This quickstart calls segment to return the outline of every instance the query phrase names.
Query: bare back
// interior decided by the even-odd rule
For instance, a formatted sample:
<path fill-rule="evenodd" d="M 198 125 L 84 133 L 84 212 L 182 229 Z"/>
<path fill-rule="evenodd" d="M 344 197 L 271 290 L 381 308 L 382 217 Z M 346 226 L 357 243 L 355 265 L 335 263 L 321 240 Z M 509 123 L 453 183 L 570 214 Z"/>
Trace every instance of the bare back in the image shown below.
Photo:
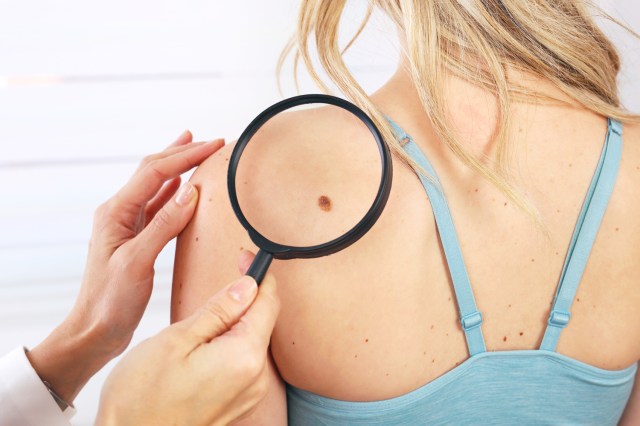
<path fill-rule="evenodd" d="M 324 258 L 274 262 L 271 269 L 278 279 L 282 310 L 272 340 L 272 354 L 282 379 L 295 386 L 331 398 L 353 401 L 381 400 L 404 394 L 434 380 L 468 358 L 452 286 L 429 201 L 414 171 L 394 158 L 394 180 L 389 202 L 378 222 L 367 235 L 346 250 Z M 584 111 L 550 106 L 521 106 L 514 108 L 511 135 L 519 185 L 540 211 L 551 233 L 548 241 L 528 217 L 490 183 L 469 169 L 440 143 L 417 107 L 417 97 L 403 89 L 402 82 L 390 82 L 372 97 L 381 110 L 401 125 L 413 138 L 437 171 L 450 207 L 475 298 L 484 319 L 482 328 L 488 351 L 539 348 L 573 229 L 604 143 L 606 119 Z M 615 186 L 571 310 L 571 320 L 561 336 L 556 352 L 604 369 L 621 369 L 639 361 L 640 352 L 640 228 L 640 125 L 624 128 L 622 158 Z M 192 178 L 202 194 L 196 216 L 178 243 L 171 319 L 184 318 L 230 280 L 238 276 L 237 255 L 242 248 L 257 251 L 231 211 L 226 190 L 226 167 L 232 146 L 227 146 L 205 162 Z M 492 152 L 489 135 L 491 120 L 482 120 L 493 111 L 463 96 L 452 96 L 453 119 L 468 136 L 468 144 L 478 154 Z M 270 403 L 281 404 L 283 395 L 274 395 Z"/>

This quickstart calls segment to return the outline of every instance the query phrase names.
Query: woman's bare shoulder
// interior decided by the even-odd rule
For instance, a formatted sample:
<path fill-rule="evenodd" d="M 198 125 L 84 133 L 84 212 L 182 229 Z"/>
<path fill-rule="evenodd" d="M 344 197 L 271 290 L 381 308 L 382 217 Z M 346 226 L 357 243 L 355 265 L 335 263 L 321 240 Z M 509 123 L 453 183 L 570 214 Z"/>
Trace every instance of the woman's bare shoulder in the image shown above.
<path fill-rule="evenodd" d="M 203 302 L 211 294 L 239 275 L 237 264 L 239 252 L 245 248 L 256 252 L 257 248 L 249 238 L 245 229 L 241 226 L 232 209 L 227 188 L 227 175 L 229 164 L 236 142 L 226 145 L 201 164 L 190 179 L 200 193 L 197 210 L 191 222 L 179 237 L 177 245 L 172 308 L 172 320 L 183 318 Z M 349 162 L 350 173 L 359 173 L 366 164 L 359 155 L 349 155 L 359 134 L 348 126 L 345 117 L 334 109 L 319 108 L 278 115 L 276 119 L 270 122 L 267 132 L 257 134 L 257 139 L 250 142 L 251 150 L 247 149 L 243 155 L 235 182 L 295 182 L 311 194 L 319 193 L 321 187 L 324 193 L 340 193 L 340 179 L 328 179 L 326 174 L 321 175 L 306 172 L 309 167 L 321 167 L 329 172 L 340 168 L 335 162 L 341 159 Z M 260 185 L 261 199 L 269 200 L 269 205 L 277 206 L 290 201 L 287 197 L 291 194 L 282 190 L 281 185 Z M 316 201 L 295 206 L 296 214 L 289 220 L 294 221 L 319 209 Z M 329 159 L 335 163 L 327 164 L 327 156 L 317 155 L 332 141 L 342 141 L 331 146 L 338 153 Z M 277 155 L 265 155 L 269 148 L 270 139 L 275 145 L 278 140 L 290 140 L 296 143 L 278 143 Z M 300 149 L 304 150 L 305 167 L 291 167 L 288 165 L 300 165 Z"/>

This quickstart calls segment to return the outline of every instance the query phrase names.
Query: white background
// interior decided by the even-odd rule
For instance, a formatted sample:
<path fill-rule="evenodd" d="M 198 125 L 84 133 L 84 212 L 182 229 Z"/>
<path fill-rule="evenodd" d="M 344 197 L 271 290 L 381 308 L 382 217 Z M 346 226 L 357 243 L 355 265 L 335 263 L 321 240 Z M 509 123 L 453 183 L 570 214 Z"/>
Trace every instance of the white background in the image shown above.
<path fill-rule="evenodd" d="M 295 24 L 297 0 L 194 1 L 86 1 L 0 0 L 0 355 L 19 345 L 34 346 L 65 316 L 79 289 L 94 208 L 121 187 L 143 156 L 160 150 L 188 127 L 199 141 L 222 137 L 233 140 L 259 111 L 281 98 L 275 83 L 275 62 Z M 384 18 L 376 15 L 359 42 L 347 55 L 349 66 L 369 92 L 380 86 L 395 69 L 397 54 L 394 31 Z M 155 291 L 133 343 L 149 336 L 168 324 L 173 248 L 170 244 L 158 260 Z M 620 77 L 622 99 L 629 109 L 640 112 L 640 42 L 607 24 L 607 28 L 623 54 L 624 67 Z M 75 402 L 79 410 L 73 422 L 81 426 L 93 423 L 101 386 L 113 362 L 91 380 Z M 604 8 L 640 32 L 640 6 L 633 0 L 599 1 Z M 344 39 L 356 30 L 365 1 L 352 0 L 343 23 Z M 286 96 L 295 95 L 289 66 L 283 75 Z M 316 92 L 308 78 L 302 78 L 302 92 Z"/>

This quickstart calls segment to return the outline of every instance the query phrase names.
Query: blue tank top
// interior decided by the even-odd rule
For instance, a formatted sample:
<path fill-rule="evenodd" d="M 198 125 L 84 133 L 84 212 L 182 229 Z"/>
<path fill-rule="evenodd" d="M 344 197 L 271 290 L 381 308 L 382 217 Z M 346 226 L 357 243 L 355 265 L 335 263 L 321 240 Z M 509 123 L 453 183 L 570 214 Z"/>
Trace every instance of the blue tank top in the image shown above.
<path fill-rule="evenodd" d="M 535 350 L 486 351 L 482 330 L 482 315 L 477 308 L 452 219 L 440 182 L 433 167 L 409 135 L 390 119 L 389 120 L 404 149 L 431 177 L 418 175 L 430 200 L 455 291 L 462 330 L 465 335 L 470 357 L 460 365 L 414 391 L 390 399 L 370 402 L 353 402 L 330 399 L 287 384 L 288 417 L 290 425 L 502 425 L 616 425 L 631 394 L 637 363 L 621 370 L 606 370 L 576 360 L 555 351 L 562 330 L 571 318 L 570 309 L 614 185 L 621 156 L 622 128 L 620 122 L 610 119 L 603 149 L 574 230 L 540 348 Z"/>

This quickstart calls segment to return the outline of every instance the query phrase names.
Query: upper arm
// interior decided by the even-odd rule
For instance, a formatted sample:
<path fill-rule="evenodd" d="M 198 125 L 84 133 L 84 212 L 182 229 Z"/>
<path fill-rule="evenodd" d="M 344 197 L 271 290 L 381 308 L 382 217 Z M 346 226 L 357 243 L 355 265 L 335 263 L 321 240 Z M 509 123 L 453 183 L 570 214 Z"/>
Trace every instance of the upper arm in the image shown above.
<path fill-rule="evenodd" d="M 238 265 L 239 254 L 242 249 L 249 249 L 255 253 L 257 249 L 237 220 L 231 208 L 227 193 L 226 176 L 228 162 L 233 146 L 227 145 L 209 158 L 199 167 L 191 178 L 191 182 L 198 188 L 199 200 L 196 212 L 191 222 L 180 235 L 177 242 L 172 295 L 171 314 L 171 322 L 178 321 L 190 315 L 212 295 L 233 280 L 240 276 Z M 272 361 L 269 359 L 269 389 L 266 397 L 251 414 L 236 424 L 266 424 L 271 425 L 286 424 L 286 399 L 284 385 Z"/>
<path fill-rule="evenodd" d="M 640 374 L 637 371 L 633 389 L 622 416 L 619 423 L 620 426 L 624 426 L 628 425 L 631 426 L 635 425 L 640 424 Z"/>

